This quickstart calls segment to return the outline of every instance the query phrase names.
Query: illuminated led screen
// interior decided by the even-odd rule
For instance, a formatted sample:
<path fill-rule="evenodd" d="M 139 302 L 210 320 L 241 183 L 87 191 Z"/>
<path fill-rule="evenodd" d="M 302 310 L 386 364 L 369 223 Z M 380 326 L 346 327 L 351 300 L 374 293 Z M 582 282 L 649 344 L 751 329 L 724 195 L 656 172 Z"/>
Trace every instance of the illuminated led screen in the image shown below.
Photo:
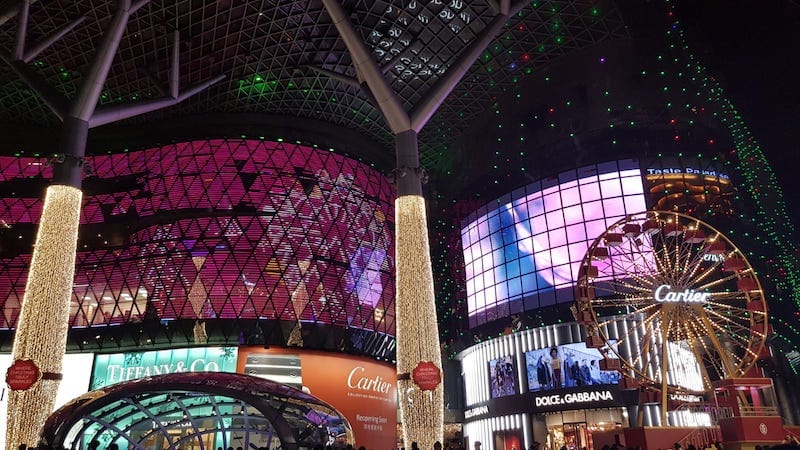
<path fill-rule="evenodd" d="M 79 243 L 71 316 L 72 327 L 106 326 L 152 319 L 270 319 L 294 322 L 311 322 L 394 334 L 393 186 L 376 169 L 333 152 L 291 143 L 233 139 L 186 142 L 134 152 L 86 157 L 89 175 L 84 182 L 85 197 L 81 218 L 82 224 L 125 224 L 126 235 L 97 235 L 97 242 Z M 0 261 L 0 298 L 1 306 L 0 329 L 15 326 L 31 256 L 26 252 Z M 41 212 L 41 191 L 30 189 L 31 196 L 17 195 L 0 198 L 0 215 L 9 227 L 37 223 Z M 52 176 L 52 166 L 38 158 L 0 157 L 0 182 L 22 183 L 31 178 L 45 180 Z"/>
<path fill-rule="evenodd" d="M 573 289 L 579 265 L 589 245 L 613 223 L 625 215 L 646 210 L 642 178 L 638 162 L 633 159 L 590 166 L 562 173 L 557 176 L 528 185 L 482 208 L 467 219 L 461 233 L 464 254 L 470 326 L 475 326 L 522 311 L 574 300 Z"/>
<path fill-rule="evenodd" d="M 600 360 L 605 359 L 598 349 L 589 348 L 583 343 L 573 343 L 545 349 L 541 349 L 525 352 L 528 388 L 531 391 L 546 390 L 595 385 L 609 384 L 616 385 L 620 379 L 620 372 L 615 370 L 608 371 L 600 370 Z M 613 352 L 608 354 L 613 357 Z"/>
<path fill-rule="evenodd" d="M 493 359 L 489 361 L 490 386 L 490 393 L 492 398 L 496 398 L 516 394 L 516 373 L 514 364 L 511 356 L 505 356 L 505 357 Z"/>

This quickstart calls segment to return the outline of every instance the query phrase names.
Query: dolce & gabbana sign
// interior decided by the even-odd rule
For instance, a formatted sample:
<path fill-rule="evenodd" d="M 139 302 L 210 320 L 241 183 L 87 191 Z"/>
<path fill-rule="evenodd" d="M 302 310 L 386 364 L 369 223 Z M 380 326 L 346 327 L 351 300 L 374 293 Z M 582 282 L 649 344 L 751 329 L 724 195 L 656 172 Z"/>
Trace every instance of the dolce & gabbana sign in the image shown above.
<path fill-rule="evenodd" d="M 481 405 L 465 410 L 464 413 L 464 419 L 471 419 L 480 416 L 489 415 L 489 410 L 488 405 Z"/>
<path fill-rule="evenodd" d="M 542 395 L 534 397 L 534 403 L 536 407 L 549 406 L 557 406 L 575 404 L 595 403 L 601 401 L 613 401 L 614 397 L 610 389 L 590 392 L 574 392 L 559 394 Z"/>
<path fill-rule="evenodd" d="M 598 385 L 535 392 L 530 392 L 527 398 L 529 411 L 536 412 L 575 410 L 590 408 L 601 408 L 625 406 L 636 404 L 638 400 L 638 392 L 634 390 L 620 390 L 612 385 Z"/>

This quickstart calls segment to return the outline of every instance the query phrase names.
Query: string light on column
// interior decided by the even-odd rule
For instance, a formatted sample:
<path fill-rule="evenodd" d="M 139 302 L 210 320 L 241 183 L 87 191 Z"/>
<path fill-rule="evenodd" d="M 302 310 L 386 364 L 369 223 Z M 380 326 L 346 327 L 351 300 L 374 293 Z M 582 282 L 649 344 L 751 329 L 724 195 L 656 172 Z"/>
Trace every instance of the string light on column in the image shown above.
<path fill-rule="evenodd" d="M 75 187 L 55 185 L 47 188 L 44 204 L 13 346 L 13 360 L 31 358 L 43 373 L 60 374 L 67 335 L 69 310 L 72 294 L 79 220 L 82 192 Z M 22 391 L 10 391 L 8 401 L 9 416 L 6 437 L 6 450 L 16 450 L 19 444 L 37 445 L 39 429 L 53 409 L 59 380 L 44 378 L 30 389 Z"/>
<path fill-rule="evenodd" d="M 432 275 L 425 202 L 423 197 L 416 195 L 406 195 L 398 198 L 395 203 L 396 215 L 396 266 L 397 280 L 396 317 L 398 347 L 397 358 L 397 370 L 399 374 L 410 374 L 419 362 L 430 361 L 441 370 L 441 355 Z M 418 388 L 409 377 L 399 377 L 398 388 L 404 443 L 409 448 L 412 442 L 417 442 L 420 448 L 432 448 L 435 441 L 442 441 L 443 429 L 443 383 L 439 384 L 434 390 L 424 391 Z"/>

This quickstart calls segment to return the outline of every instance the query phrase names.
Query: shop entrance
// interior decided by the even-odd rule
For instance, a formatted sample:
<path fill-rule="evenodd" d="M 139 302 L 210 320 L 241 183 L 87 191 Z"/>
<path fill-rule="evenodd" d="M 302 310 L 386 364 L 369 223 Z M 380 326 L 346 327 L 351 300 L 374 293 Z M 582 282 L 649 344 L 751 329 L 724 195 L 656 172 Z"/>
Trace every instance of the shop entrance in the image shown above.
<path fill-rule="evenodd" d="M 182 442 L 181 450 L 201 450 L 199 439 L 203 440 L 203 448 L 208 449 L 214 448 L 215 433 L 207 433 L 196 435 L 191 427 L 187 427 L 183 429 L 174 429 L 168 430 L 169 440 L 165 435 L 155 434 L 150 434 L 150 437 L 143 441 L 143 447 L 154 449 L 162 449 L 166 450 L 170 448 L 170 438 L 172 442 Z M 206 430 L 200 429 L 201 433 Z"/>
<path fill-rule="evenodd" d="M 563 433 L 564 445 L 569 450 L 581 450 L 590 448 L 587 430 L 587 424 L 584 422 L 579 422 L 577 423 L 567 423 L 563 424 Z"/>
<path fill-rule="evenodd" d="M 573 423 L 566 423 L 548 428 L 549 446 L 550 450 L 576 450 L 591 449 L 591 445 L 586 422 L 575 422 Z"/>
<path fill-rule="evenodd" d="M 596 450 L 607 444 L 613 444 L 615 439 L 614 432 L 621 430 L 623 417 L 621 409 L 610 409 L 606 410 L 587 410 L 565 411 L 547 415 L 538 420 L 534 420 L 533 426 L 535 434 L 546 433 L 546 443 L 539 448 L 543 450 Z"/>

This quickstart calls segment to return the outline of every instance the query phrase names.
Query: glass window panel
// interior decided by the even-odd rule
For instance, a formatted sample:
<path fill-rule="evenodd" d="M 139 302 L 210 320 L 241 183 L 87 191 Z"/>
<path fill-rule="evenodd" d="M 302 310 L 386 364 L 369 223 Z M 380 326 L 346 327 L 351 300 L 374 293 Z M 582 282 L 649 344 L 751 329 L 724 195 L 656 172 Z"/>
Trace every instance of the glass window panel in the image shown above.
<path fill-rule="evenodd" d="M 529 232 L 532 231 L 535 233 L 540 233 L 546 231 L 548 228 L 546 219 L 544 215 L 539 215 L 534 217 L 530 221 L 530 227 Z"/>
<path fill-rule="evenodd" d="M 575 205 L 580 203 L 581 199 L 580 198 L 580 192 L 578 186 L 566 189 L 562 189 L 561 194 L 562 204 L 565 206 Z"/>
<path fill-rule="evenodd" d="M 545 196 L 544 197 L 544 207 L 545 211 L 555 211 L 561 208 L 562 205 L 560 193 L 557 191 L 553 193 Z"/>
<path fill-rule="evenodd" d="M 529 256 L 519 258 L 520 272 L 522 274 L 528 274 L 534 272 L 535 268 L 533 258 Z"/>
<path fill-rule="evenodd" d="M 626 213 L 630 214 L 647 210 L 644 196 L 630 196 L 628 197 L 624 197 L 625 207 Z"/>
<path fill-rule="evenodd" d="M 524 292 L 532 292 L 536 291 L 539 287 L 538 279 L 536 274 L 526 274 L 521 277 L 522 288 Z"/>
<path fill-rule="evenodd" d="M 575 205 L 577 206 L 566 207 L 563 211 L 565 223 L 566 225 L 579 224 L 584 221 L 584 214 L 582 205 Z"/>
<path fill-rule="evenodd" d="M 595 237 L 599 236 L 605 232 L 607 228 L 604 219 L 599 219 L 601 220 L 597 220 L 591 221 L 586 223 L 586 232 L 589 237 L 595 236 Z"/>
<path fill-rule="evenodd" d="M 624 215 L 625 211 L 624 202 L 623 198 L 617 197 L 618 198 L 603 199 L 603 205 L 606 216 L 615 216 Z"/>
<path fill-rule="evenodd" d="M 515 260 L 510 260 L 506 263 L 505 267 L 506 271 L 505 276 L 508 277 L 516 277 L 520 275 L 520 264 L 518 259 L 513 259 Z"/>
<path fill-rule="evenodd" d="M 493 287 L 494 291 L 494 296 L 495 302 L 503 301 L 509 298 L 507 283 L 502 281 Z"/>
<path fill-rule="evenodd" d="M 483 286 L 489 287 L 495 284 L 494 271 L 492 270 L 488 270 L 484 272 L 483 271 L 482 277 L 483 275 Z"/>
<path fill-rule="evenodd" d="M 521 280 L 519 277 L 509 278 L 508 285 L 508 293 L 510 298 L 514 298 L 522 295 L 522 287 Z"/>

